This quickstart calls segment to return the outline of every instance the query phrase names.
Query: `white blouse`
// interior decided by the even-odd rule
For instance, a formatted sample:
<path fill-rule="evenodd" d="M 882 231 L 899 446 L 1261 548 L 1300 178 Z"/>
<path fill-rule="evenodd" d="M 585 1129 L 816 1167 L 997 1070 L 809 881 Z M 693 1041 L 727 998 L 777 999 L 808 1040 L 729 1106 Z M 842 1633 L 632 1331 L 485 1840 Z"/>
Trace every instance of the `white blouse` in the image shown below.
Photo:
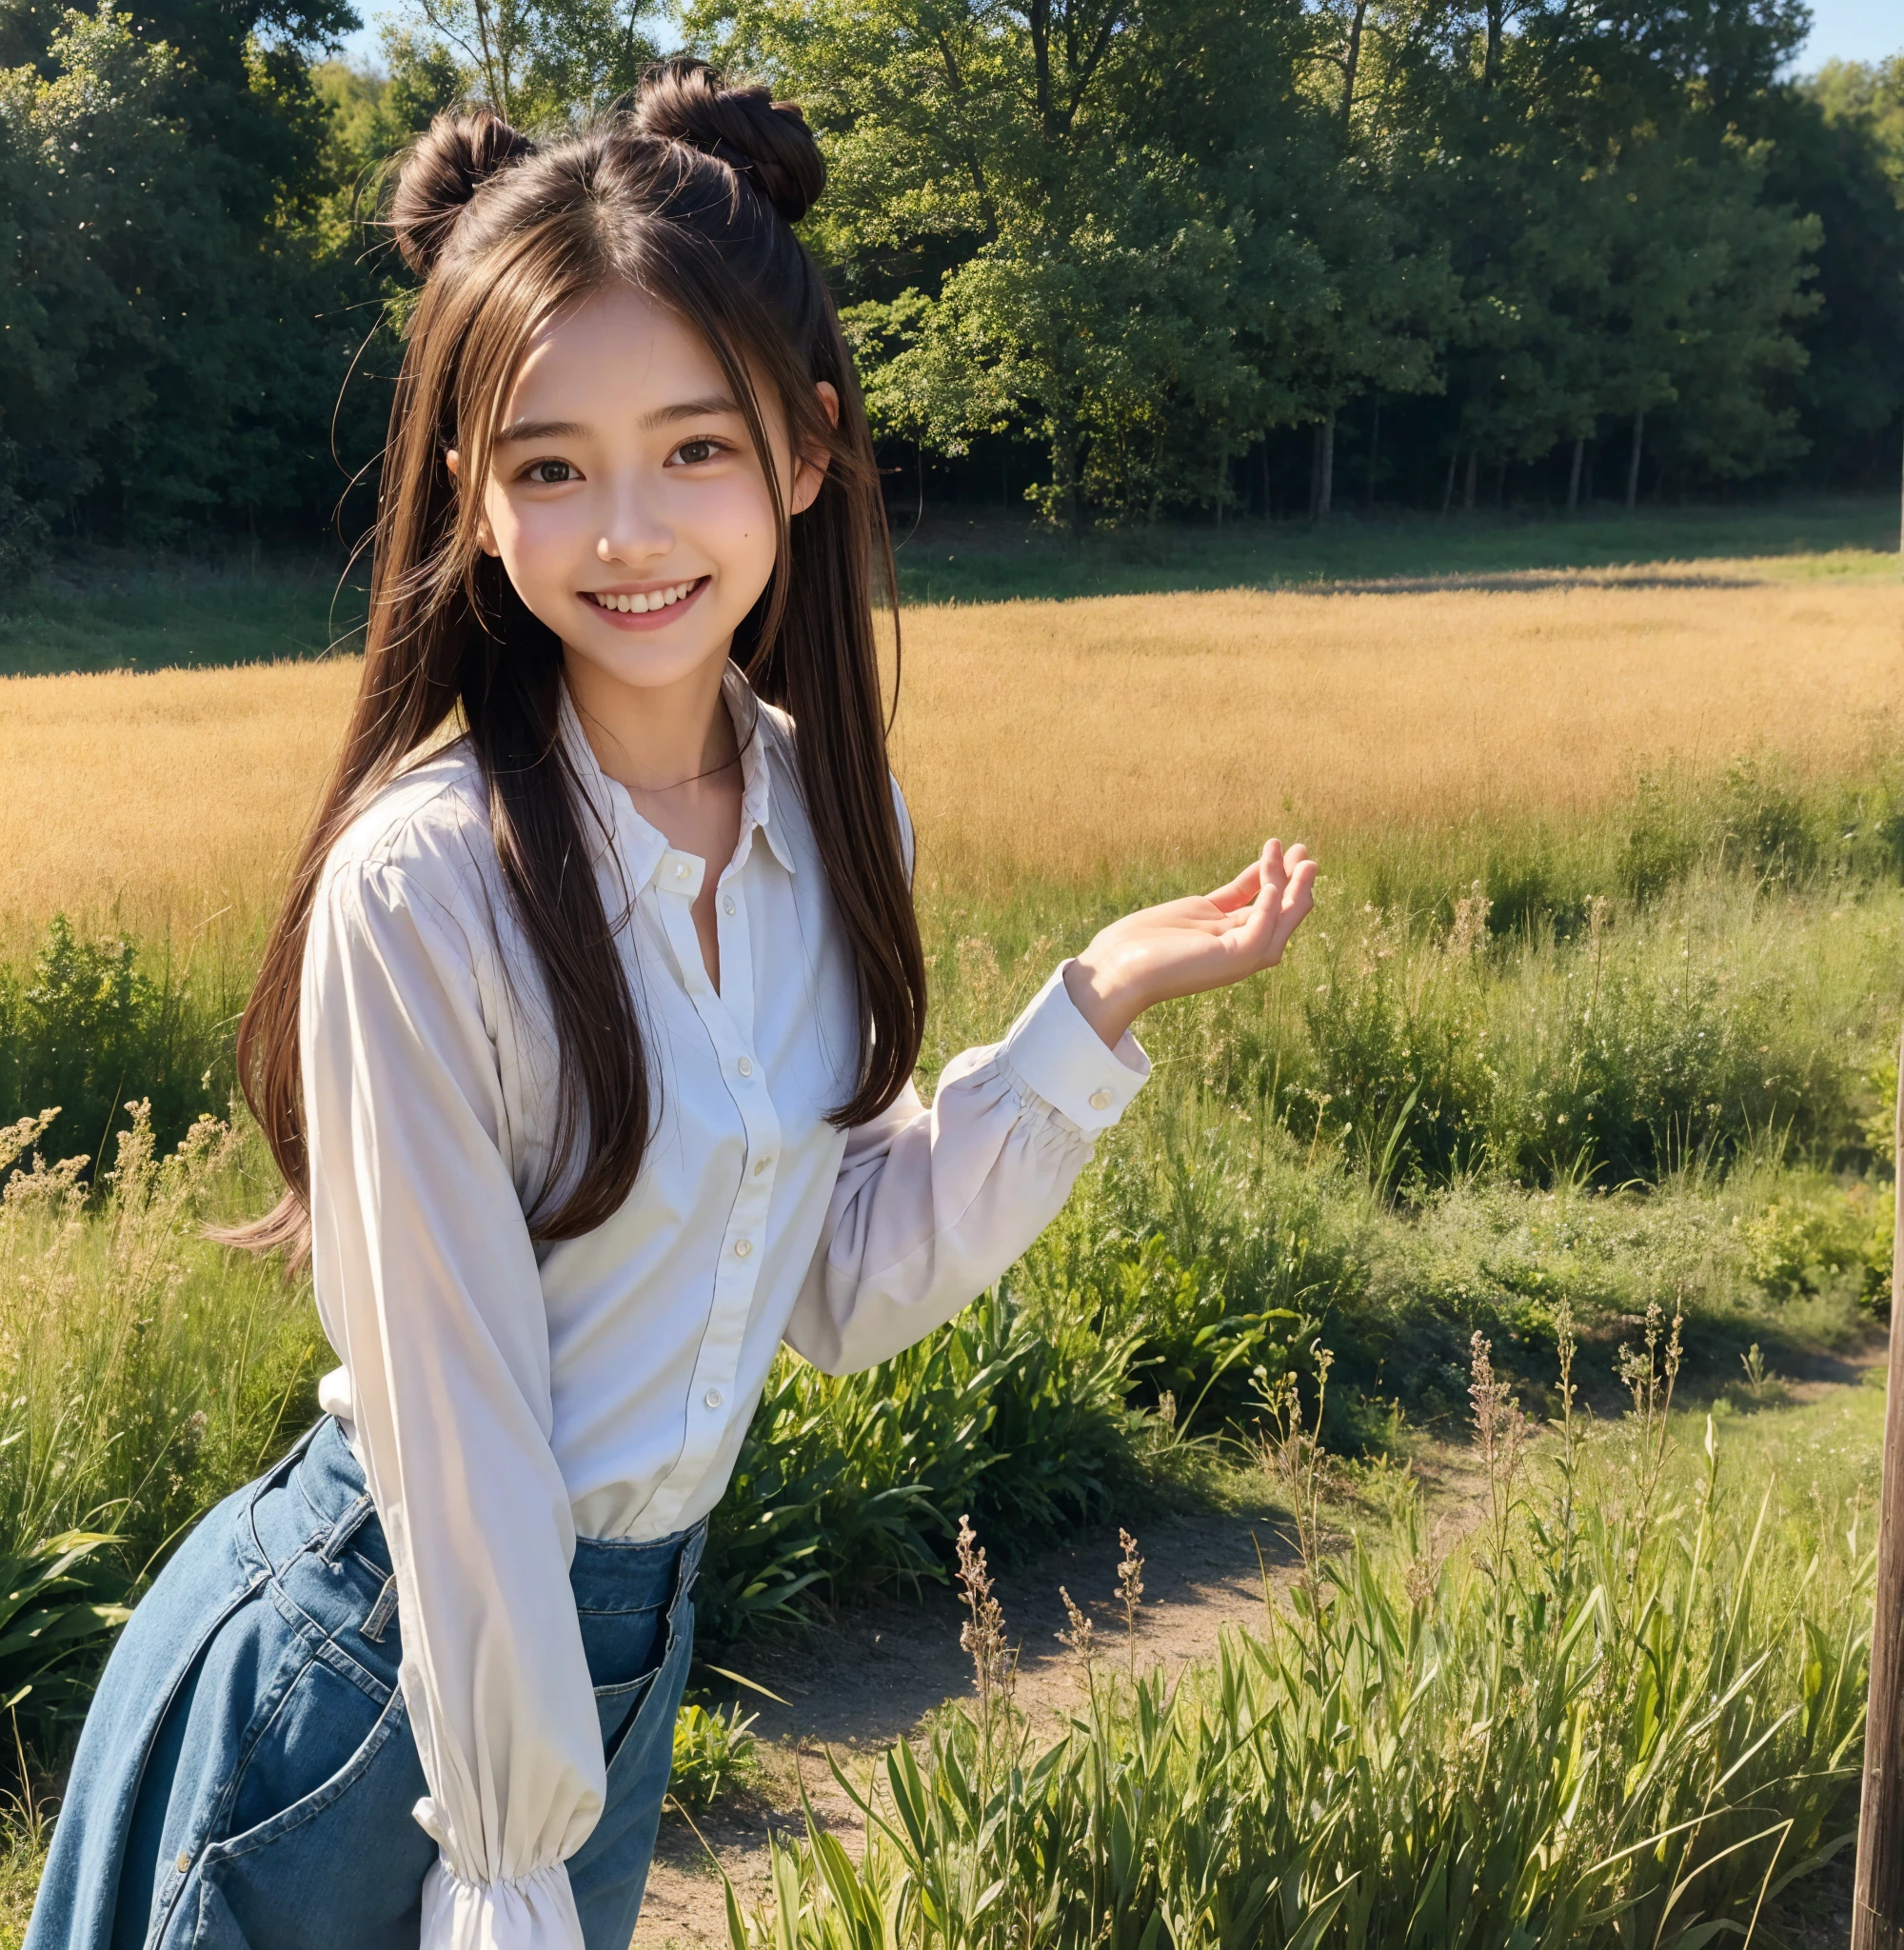
<path fill-rule="evenodd" d="M 850 1372 L 890 1357 L 951 1317 L 1021 1254 L 1061 1207 L 1101 1132 L 1118 1120 L 1149 1071 L 1133 1038 L 1107 1050 L 1054 976 L 1000 1043 L 948 1063 L 928 1110 L 910 1086 L 883 1116 L 847 1133 L 824 1119 L 851 1091 L 859 1046 L 853 971 L 832 924 L 823 867 L 801 799 L 789 725 L 729 672 L 728 706 L 747 743 L 740 842 L 716 884 L 721 987 L 707 978 L 690 911 L 707 864 L 671 846 L 601 770 L 566 701 L 562 735 L 603 828 L 594 864 L 644 1023 L 661 1109 L 638 1181 L 622 1209 L 585 1237 L 537 1246 L 524 1219 L 549 1162 L 557 1078 L 545 997 L 499 876 L 477 767 L 460 744 L 425 760 L 386 789 L 335 845 L 314 905 L 303 974 L 303 1050 L 317 1308 L 341 1363 L 319 1391 L 352 1439 L 392 1552 L 402 1623 L 402 1687 L 430 1792 L 416 1816 L 441 1847 L 424 1893 L 423 1950 L 581 1950 L 565 1863 L 596 1824 L 605 1794 L 604 1746 L 567 1575 L 576 1535 L 657 1540 L 698 1521 L 718 1502 L 782 1340 L 827 1372 Z"/>

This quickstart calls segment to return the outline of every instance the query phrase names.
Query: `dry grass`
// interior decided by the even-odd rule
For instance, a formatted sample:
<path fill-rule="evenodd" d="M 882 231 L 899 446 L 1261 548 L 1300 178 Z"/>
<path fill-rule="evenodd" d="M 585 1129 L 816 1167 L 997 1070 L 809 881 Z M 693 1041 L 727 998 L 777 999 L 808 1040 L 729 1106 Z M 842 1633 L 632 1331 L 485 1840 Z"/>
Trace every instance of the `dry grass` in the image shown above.
<path fill-rule="evenodd" d="M 899 761 L 932 877 L 974 893 L 1021 872 L 1090 880 L 1115 864 L 1179 858 L 1206 863 L 1252 834 L 1299 831 L 1319 842 L 1464 819 L 1583 815 L 1630 791 L 1638 767 L 1675 758 L 1697 769 L 1760 748 L 1783 754 L 1800 778 L 1838 771 L 1894 736 L 1904 691 L 1904 596 L 1894 584 L 1774 585 L 1736 564 L 1735 587 L 1708 572 L 1669 584 L 1659 575 L 1515 588 L 1167 596 L 936 610 L 909 624 Z"/>
<path fill-rule="evenodd" d="M 927 877 L 980 894 L 1023 876 L 1091 881 L 1113 866 L 1214 858 L 1259 830 L 1299 830 L 1319 841 L 1482 815 L 1578 816 L 1629 791 L 1638 766 L 1674 757 L 1698 767 L 1760 747 L 1783 754 L 1800 777 L 1838 770 L 1894 738 L 1904 684 L 1904 597 L 1890 582 L 1773 580 L 1744 564 L 1620 577 L 1538 578 L 1481 588 L 1189 594 L 928 609 L 910 616 L 897 759 L 922 835 Z M 334 744 L 357 674 L 353 663 L 208 671 L 15 679 L 0 683 L 0 945 L 11 945 L 55 909 L 150 934 L 248 931 L 272 896 Z"/>
<path fill-rule="evenodd" d="M 359 669 L 354 660 L 151 674 L 104 674 L 0 680 L 0 948 L 10 948 L 58 908 L 92 925 L 120 925 L 184 944 L 204 934 L 242 936 L 269 906 L 337 743 Z"/>

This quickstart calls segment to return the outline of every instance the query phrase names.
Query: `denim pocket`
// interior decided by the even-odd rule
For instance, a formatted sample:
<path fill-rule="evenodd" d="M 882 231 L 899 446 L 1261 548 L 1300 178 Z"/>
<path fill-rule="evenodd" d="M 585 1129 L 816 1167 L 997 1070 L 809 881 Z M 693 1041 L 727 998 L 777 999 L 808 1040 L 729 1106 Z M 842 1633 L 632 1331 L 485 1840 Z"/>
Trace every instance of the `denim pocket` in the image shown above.
<path fill-rule="evenodd" d="M 228 1839 L 257 1830 L 348 1773 L 377 1731 L 388 1706 L 315 1657 L 308 1659 L 243 1761 L 222 1826 Z"/>
<path fill-rule="evenodd" d="M 675 1606 L 668 1622 L 665 1654 L 656 1670 L 644 1681 L 607 1762 L 605 1807 L 592 1834 L 568 1863 L 570 1881 L 582 1923 L 585 1950 L 625 1950 L 634 1930 L 671 1769 L 673 1727 L 690 1662 L 693 1619 L 691 1603 Z"/>
<path fill-rule="evenodd" d="M 600 1681 L 593 1688 L 601 1725 L 605 1761 L 611 1761 L 662 1661 L 664 1614 L 659 1604 L 621 1611 L 578 1611 L 578 1620 L 590 1673 Z"/>
<path fill-rule="evenodd" d="M 400 1692 L 393 1693 L 355 1749 L 334 1772 L 274 1814 L 210 1845 L 204 1854 L 193 1900 L 188 1891 L 187 1927 L 175 1940 L 195 1950 L 244 1950 L 264 1941 L 280 1950 L 337 1950 L 344 1921 L 351 1950 L 414 1950 L 420 1924 L 420 1889 L 438 1847 L 412 1819 L 411 1810 L 427 1790 Z"/>

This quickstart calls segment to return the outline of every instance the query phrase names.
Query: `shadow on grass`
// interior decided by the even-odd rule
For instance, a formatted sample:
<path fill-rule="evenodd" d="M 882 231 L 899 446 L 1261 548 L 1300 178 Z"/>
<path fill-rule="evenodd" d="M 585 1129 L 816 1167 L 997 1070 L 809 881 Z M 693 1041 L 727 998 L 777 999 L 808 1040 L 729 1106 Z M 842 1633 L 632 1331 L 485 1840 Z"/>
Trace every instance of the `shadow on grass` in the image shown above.
<path fill-rule="evenodd" d="M 1221 528 L 1178 525 L 1067 538 L 998 509 L 929 509 L 916 527 L 904 506 L 894 508 L 894 535 L 904 600 L 917 604 L 1318 586 L 1412 591 L 1448 587 L 1544 587 L 1611 570 L 1611 580 L 1649 586 L 1617 570 L 1651 565 L 1785 558 L 1774 573 L 1834 578 L 1883 574 L 1900 538 L 1894 496 L 1794 499 L 1743 507 L 1592 509 L 1572 519 L 1548 513 L 1345 515 L 1322 527 L 1305 522 L 1233 521 Z M 1676 587 L 1728 587 L 1752 578 L 1675 573 L 1659 579 Z"/>
<path fill-rule="evenodd" d="M 340 558 L 309 555 L 200 559 L 89 551 L 60 560 L 31 586 L 0 596 L 0 676 L 214 667 L 354 653 L 361 647 L 367 578 L 362 567 L 347 575 Z"/>

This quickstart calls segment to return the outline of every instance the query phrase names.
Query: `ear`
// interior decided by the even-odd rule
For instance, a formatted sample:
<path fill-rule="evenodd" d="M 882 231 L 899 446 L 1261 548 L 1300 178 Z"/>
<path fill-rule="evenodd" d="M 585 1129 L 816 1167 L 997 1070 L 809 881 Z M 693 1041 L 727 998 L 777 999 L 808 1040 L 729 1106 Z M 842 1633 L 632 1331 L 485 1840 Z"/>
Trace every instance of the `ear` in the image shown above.
<path fill-rule="evenodd" d="M 492 531 L 486 513 L 478 517 L 477 533 L 479 545 L 484 552 L 493 557 L 499 556 L 500 551 L 495 543 Z M 446 451 L 445 459 L 447 470 L 452 478 L 460 483 L 460 455 L 457 449 L 451 448 Z"/>
<path fill-rule="evenodd" d="M 817 498 L 831 458 L 824 450 L 808 450 L 802 454 L 796 466 L 789 505 L 790 514 L 803 513 Z M 838 427 L 840 409 L 839 393 L 831 383 L 820 380 L 815 387 L 816 396 L 830 425 Z"/>

